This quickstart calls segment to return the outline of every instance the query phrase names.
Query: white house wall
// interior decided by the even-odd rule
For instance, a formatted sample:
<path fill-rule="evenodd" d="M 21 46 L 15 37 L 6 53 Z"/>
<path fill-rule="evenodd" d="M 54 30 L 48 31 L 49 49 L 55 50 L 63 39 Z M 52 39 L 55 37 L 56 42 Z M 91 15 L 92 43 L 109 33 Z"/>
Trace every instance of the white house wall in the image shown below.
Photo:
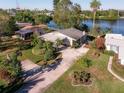
<path fill-rule="evenodd" d="M 74 41 L 76 40 L 72 38 L 61 33 L 57 32 L 50 32 L 52 33 L 48 33 L 40 36 L 42 39 L 43 37 L 45 41 L 49 41 L 53 42 L 57 41 L 55 40 L 58 39 L 58 38 L 62 40 L 63 39 L 67 38 L 68 39 L 70 44 L 68 44 L 72 46 L 73 44 L 73 39 Z"/>
<path fill-rule="evenodd" d="M 111 49 L 110 50 L 110 45 L 108 44 L 106 44 L 106 50 L 110 51 Z"/>
<path fill-rule="evenodd" d="M 62 36 L 66 38 L 70 41 L 70 45 L 72 46 L 73 45 L 73 41 L 74 41 L 76 40 L 70 37 L 60 33 Z"/>
<path fill-rule="evenodd" d="M 121 60 L 120 61 L 121 65 L 124 65 L 124 59 L 123 59 Z"/>
<path fill-rule="evenodd" d="M 119 50 L 119 57 L 120 59 L 124 59 L 124 47 L 120 47 Z"/>
<path fill-rule="evenodd" d="M 107 50 L 112 50 L 117 53 L 118 53 L 119 59 L 121 64 L 124 65 L 124 36 L 123 36 L 119 34 L 114 34 L 116 35 L 112 34 L 107 34 L 106 37 L 105 45 L 106 45 Z"/>

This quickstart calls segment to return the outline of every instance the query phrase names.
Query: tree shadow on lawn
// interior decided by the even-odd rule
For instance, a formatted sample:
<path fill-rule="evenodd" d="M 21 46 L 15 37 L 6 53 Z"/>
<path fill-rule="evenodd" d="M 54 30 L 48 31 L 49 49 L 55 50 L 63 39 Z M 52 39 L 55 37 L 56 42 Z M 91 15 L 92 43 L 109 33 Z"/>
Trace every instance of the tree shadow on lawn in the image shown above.
<path fill-rule="evenodd" d="M 58 58 L 60 59 L 55 60 L 55 62 L 51 64 L 50 63 L 47 67 L 48 69 L 47 70 L 48 72 L 52 70 L 55 70 L 58 66 L 59 65 L 61 64 L 62 60 L 62 58 Z"/>
<path fill-rule="evenodd" d="M 34 87 L 37 83 L 45 80 L 45 78 L 38 79 L 40 75 L 41 76 L 45 71 L 49 71 L 48 72 L 52 70 L 55 70 L 56 69 L 59 64 L 60 66 L 60 64 L 62 60 L 63 59 L 57 59 L 54 63 L 54 64 L 47 65 L 47 67 L 46 68 L 40 67 L 36 67 L 32 69 L 25 72 L 23 72 L 23 78 L 27 81 L 25 81 L 20 89 L 16 92 L 14 93 L 28 93 L 28 91 Z"/>
<path fill-rule="evenodd" d="M 27 82 L 23 84 L 23 86 L 16 92 L 14 93 L 28 93 L 30 89 L 32 89 L 37 83 L 45 80 L 44 78 L 38 79 L 37 80 L 38 76 L 34 77 L 36 78 L 33 78 Z"/>

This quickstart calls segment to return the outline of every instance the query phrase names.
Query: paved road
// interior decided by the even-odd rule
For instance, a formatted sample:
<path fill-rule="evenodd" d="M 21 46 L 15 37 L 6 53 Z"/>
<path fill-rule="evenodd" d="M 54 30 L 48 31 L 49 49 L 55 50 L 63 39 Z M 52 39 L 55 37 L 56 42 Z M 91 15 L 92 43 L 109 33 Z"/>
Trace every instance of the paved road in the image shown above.
<path fill-rule="evenodd" d="M 108 65 L 108 68 L 107 68 L 110 73 L 118 79 L 123 82 L 124 82 L 124 79 L 113 72 L 111 68 L 112 68 L 112 61 L 113 57 L 110 57 Z"/>
<path fill-rule="evenodd" d="M 63 60 L 61 62 L 56 68 L 50 71 L 45 71 L 47 72 L 42 73 L 42 71 L 38 71 L 37 73 L 33 74 L 32 73 L 33 70 L 35 73 L 34 68 L 36 69 L 37 68 L 41 68 L 37 65 L 32 63 L 31 61 L 27 60 L 23 61 L 22 64 L 23 68 L 25 73 L 28 74 L 29 77 L 26 79 L 25 84 L 15 93 L 43 93 L 43 91 L 41 90 L 43 90 L 47 87 L 49 86 L 56 80 L 66 71 L 73 65 L 74 61 L 75 60 L 79 57 L 86 53 L 88 50 L 89 49 L 85 48 L 82 47 L 78 49 L 74 49 L 68 48 L 62 51 Z"/>

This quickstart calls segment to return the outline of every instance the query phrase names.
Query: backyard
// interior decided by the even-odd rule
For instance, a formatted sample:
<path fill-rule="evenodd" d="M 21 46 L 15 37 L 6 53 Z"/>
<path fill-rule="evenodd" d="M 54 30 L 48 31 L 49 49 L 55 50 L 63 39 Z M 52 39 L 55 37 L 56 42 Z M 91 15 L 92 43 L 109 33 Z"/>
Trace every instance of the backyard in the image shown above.
<path fill-rule="evenodd" d="M 99 58 L 92 57 L 92 54 L 93 50 L 90 50 L 87 55 L 88 58 L 92 60 L 92 67 L 91 65 L 88 69 L 86 66 L 85 62 L 83 61 L 83 57 L 82 57 L 77 61 L 75 63 L 66 73 L 55 82 L 47 89 L 45 93 L 83 93 L 81 92 L 86 93 L 124 93 L 124 91 L 123 86 L 124 86 L 123 82 L 120 81 L 113 77 L 107 70 L 107 66 L 109 58 L 109 55 L 103 54 L 101 54 Z M 91 86 L 86 87 L 88 86 L 81 86 L 75 87 L 71 85 L 71 79 L 69 75 L 71 73 L 74 71 L 78 71 L 76 70 L 82 70 L 89 71 L 92 75 L 92 76 L 94 79 L 93 85 Z"/>

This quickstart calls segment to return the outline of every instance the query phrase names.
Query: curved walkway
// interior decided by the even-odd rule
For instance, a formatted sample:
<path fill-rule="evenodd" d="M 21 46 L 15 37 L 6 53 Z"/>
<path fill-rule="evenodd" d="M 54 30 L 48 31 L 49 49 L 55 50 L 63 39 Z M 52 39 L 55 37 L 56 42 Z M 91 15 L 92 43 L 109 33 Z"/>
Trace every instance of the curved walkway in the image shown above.
<path fill-rule="evenodd" d="M 71 67 L 76 59 L 84 54 L 86 54 L 89 49 L 82 47 L 78 49 L 76 49 L 68 48 L 62 51 L 62 54 L 63 58 L 61 62 L 56 68 L 49 71 L 38 71 L 38 72 L 35 70 L 33 70 L 39 68 L 39 66 L 28 60 L 23 61 L 22 63 L 23 69 L 26 74 L 28 74 L 29 77 L 26 77 L 26 79 L 25 84 L 15 93 L 42 93 L 44 92 L 44 88 L 45 89 L 49 86 L 61 76 L 66 71 Z M 34 74 L 30 74 L 32 73 L 32 70 Z"/>
<path fill-rule="evenodd" d="M 110 73 L 118 79 L 123 82 L 124 82 L 124 78 L 123 78 L 119 76 L 115 73 L 112 71 L 112 61 L 113 57 L 110 57 L 109 60 L 108 67 L 107 68 Z"/>

